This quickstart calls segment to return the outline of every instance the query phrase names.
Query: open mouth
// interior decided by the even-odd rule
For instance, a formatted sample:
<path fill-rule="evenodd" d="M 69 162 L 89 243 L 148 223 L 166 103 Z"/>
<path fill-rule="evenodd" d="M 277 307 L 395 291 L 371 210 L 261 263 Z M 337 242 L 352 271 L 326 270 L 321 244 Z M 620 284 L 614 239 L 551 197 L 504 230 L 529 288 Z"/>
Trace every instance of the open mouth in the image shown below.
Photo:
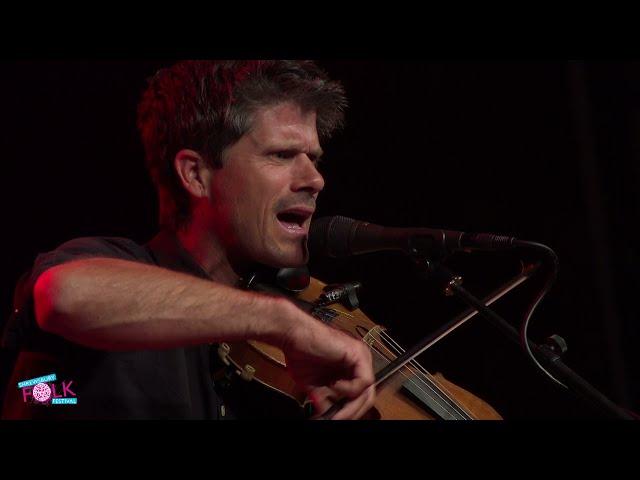
<path fill-rule="evenodd" d="M 290 209 L 285 211 L 281 212 L 276 215 L 279 222 L 287 231 L 294 233 L 304 233 L 307 229 L 307 221 L 314 212 L 300 209 Z"/>

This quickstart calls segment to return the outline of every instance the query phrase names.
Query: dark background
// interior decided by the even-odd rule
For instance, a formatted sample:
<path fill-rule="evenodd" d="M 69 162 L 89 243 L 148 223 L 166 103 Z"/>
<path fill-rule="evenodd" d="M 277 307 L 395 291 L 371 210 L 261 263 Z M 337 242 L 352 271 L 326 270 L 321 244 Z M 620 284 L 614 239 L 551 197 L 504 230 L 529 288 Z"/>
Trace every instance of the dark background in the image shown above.
<path fill-rule="evenodd" d="M 350 102 L 345 130 L 325 146 L 326 160 L 321 170 L 328 182 L 316 216 L 339 214 L 388 226 L 426 226 L 507 234 L 550 245 L 560 257 L 559 280 L 533 316 L 529 335 L 539 343 L 552 334 L 563 335 L 569 346 L 564 362 L 612 400 L 625 408 L 640 411 L 638 332 L 636 308 L 638 252 L 636 236 L 640 149 L 640 62 L 345 61 L 318 62 L 346 87 Z M 135 107 L 147 77 L 172 60 L 145 61 L 47 61 L 0 63 L 0 151 L 3 157 L 1 198 L 4 241 L 0 312 L 4 320 L 10 313 L 13 285 L 38 254 L 74 237 L 92 235 L 125 236 L 144 243 L 156 230 L 156 198 L 143 166 L 143 155 L 135 125 Z M 600 413 L 563 392 L 532 367 L 523 354 L 482 319 L 474 319 L 420 357 L 422 364 L 486 400 L 507 418 L 601 418 Z M 376 254 L 339 261 L 312 261 L 312 274 L 326 281 L 359 280 L 364 286 L 361 297 L 363 309 L 405 346 L 415 342 L 464 309 L 456 299 L 442 297 L 433 286 L 418 280 L 406 258 L 392 254 Z M 479 295 L 491 291 L 518 271 L 518 259 L 510 254 L 458 254 L 449 259 L 448 265 L 464 276 L 466 288 Z M 538 284 L 534 278 L 495 307 L 516 327 Z M 9 356 L 3 353 L 5 371 Z"/>

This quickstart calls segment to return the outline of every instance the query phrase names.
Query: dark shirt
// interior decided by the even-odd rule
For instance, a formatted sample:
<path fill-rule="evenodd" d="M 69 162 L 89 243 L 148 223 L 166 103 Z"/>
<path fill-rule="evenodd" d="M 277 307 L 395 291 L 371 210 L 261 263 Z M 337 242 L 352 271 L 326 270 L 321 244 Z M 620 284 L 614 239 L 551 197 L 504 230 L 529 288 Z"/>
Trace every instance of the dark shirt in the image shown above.
<path fill-rule="evenodd" d="M 120 352 L 107 352 L 84 347 L 43 331 L 39 327 L 35 319 L 33 304 L 33 286 L 44 271 L 56 265 L 83 258 L 102 257 L 128 260 L 154 265 L 208 279 L 208 275 L 181 246 L 173 233 L 162 231 L 146 245 L 140 245 L 128 239 L 99 237 L 79 238 L 65 243 L 56 249 L 38 256 L 31 270 L 16 286 L 14 305 L 17 310 L 11 317 L 4 334 L 3 343 L 5 347 L 19 350 L 12 376 L 6 390 L 2 418 L 198 419 L 215 419 L 232 417 L 223 407 L 212 378 L 212 365 L 215 361 L 211 354 L 216 346 L 205 345 L 167 350 Z M 57 396 L 64 394 L 77 399 L 77 404 L 36 404 L 17 387 L 18 382 L 46 375 L 56 373 Z M 66 382 L 67 392 L 61 383 Z"/>

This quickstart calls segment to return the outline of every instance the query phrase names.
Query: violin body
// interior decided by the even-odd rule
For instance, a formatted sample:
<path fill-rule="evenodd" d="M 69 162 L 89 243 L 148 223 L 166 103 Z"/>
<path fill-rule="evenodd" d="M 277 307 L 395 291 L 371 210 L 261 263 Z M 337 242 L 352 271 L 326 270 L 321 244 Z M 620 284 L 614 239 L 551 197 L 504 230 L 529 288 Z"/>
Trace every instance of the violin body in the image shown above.
<path fill-rule="evenodd" d="M 433 375 L 414 362 L 377 387 L 376 405 L 365 415 L 365 419 L 398 420 L 464 419 L 484 419 L 497 420 L 502 418 L 490 405 L 474 395 L 444 378 L 441 374 Z M 305 392 L 297 385 L 288 373 L 284 353 L 276 347 L 257 341 L 220 344 L 217 355 L 227 368 L 227 379 L 235 383 L 245 383 L 240 387 L 243 395 L 252 395 L 256 388 L 264 390 L 269 395 L 278 399 L 279 406 L 277 416 L 309 417 L 312 412 L 312 407 Z M 314 307 L 316 300 L 322 295 L 325 284 L 311 277 L 309 286 L 296 297 L 310 307 L 306 310 L 316 318 L 350 335 L 363 340 L 370 346 L 374 360 L 374 370 L 378 371 L 394 358 L 398 349 L 389 338 L 384 328 L 374 323 L 358 308 L 352 310 L 338 303 L 325 307 Z M 273 409 L 268 413 L 275 413 Z"/>

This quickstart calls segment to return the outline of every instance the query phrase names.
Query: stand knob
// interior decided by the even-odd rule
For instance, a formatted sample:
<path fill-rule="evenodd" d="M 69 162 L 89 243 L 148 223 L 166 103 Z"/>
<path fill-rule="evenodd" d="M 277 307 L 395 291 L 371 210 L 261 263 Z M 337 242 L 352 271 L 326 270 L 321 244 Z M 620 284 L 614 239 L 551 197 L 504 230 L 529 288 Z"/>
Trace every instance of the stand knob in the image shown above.
<path fill-rule="evenodd" d="M 561 336 L 554 334 L 547 338 L 546 345 L 551 351 L 560 356 L 564 354 L 568 350 L 568 346 L 565 340 Z"/>

